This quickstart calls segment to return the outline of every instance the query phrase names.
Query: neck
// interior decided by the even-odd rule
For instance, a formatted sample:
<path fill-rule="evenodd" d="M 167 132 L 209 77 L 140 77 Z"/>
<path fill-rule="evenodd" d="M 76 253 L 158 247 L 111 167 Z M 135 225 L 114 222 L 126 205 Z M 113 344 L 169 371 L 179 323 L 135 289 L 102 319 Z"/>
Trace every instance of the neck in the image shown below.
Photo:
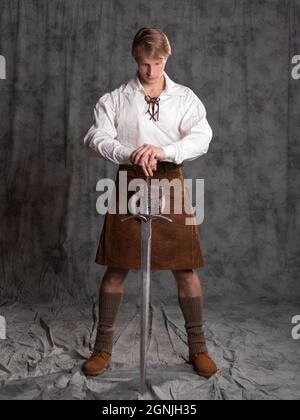
<path fill-rule="evenodd" d="M 145 90 L 152 91 L 164 90 L 165 88 L 166 83 L 164 75 L 163 74 L 157 82 L 158 83 L 153 84 L 149 84 L 142 81 L 139 75 L 138 73 L 138 75 L 140 82 L 144 88 Z"/>

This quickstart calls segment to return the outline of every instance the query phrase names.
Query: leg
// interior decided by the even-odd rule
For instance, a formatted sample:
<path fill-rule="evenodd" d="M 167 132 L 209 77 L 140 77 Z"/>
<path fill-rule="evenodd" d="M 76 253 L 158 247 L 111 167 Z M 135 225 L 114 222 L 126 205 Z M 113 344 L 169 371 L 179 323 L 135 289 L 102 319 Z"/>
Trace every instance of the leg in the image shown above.
<path fill-rule="evenodd" d="M 203 327 L 203 308 L 202 289 L 200 280 L 195 271 L 191 269 L 186 270 L 172 270 L 174 276 L 177 283 L 178 291 L 178 297 L 179 305 L 182 311 L 185 321 L 185 327 L 187 332 L 189 352 L 189 360 L 193 365 L 196 372 L 200 375 L 208 378 L 217 372 L 217 367 L 208 354 L 206 344 Z"/>
<path fill-rule="evenodd" d="M 113 344 L 114 326 L 123 295 L 123 284 L 129 270 L 116 269 L 108 267 L 103 277 L 99 293 L 99 315 L 96 339 L 95 341 L 93 354 L 83 366 L 83 370 L 86 375 L 98 375 L 104 372 L 111 357 Z"/>
<path fill-rule="evenodd" d="M 123 293 L 123 287 L 124 281 L 127 275 L 129 270 L 128 270 L 113 268 L 108 267 L 103 277 L 101 285 L 100 291 L 107 293 Z"/>
<path fill-rule="evenodd" d="M 99 316 L 96 340 L 95 341 L 95 351 L 104 351 L 112 353 L 114 326 L 117 315 L 121 302 L 123 294 L 123 284 L 129 270 L 125 270 L 108 267 L 103 277 L 99 293 Z"/>
<path fill-rule="evenodd" d="M 202 289 L 200 280 L 195 271 L 191 269 L 185 270 L 172 270 L 174 276 L 177 283 L 178 291 L 178 297 L 181 298 L 189 297 L 202 296 Z"/>
<path fill-rule="evenodd" d="M 188 336 L 188 340 L 189 352 L 191 356 L 194 354 L 201 352 L 207 352 L 207 351 L 203 328 L 203 313 L 202 290 L 200 280 L 194 270 L 190 269 L 186 270 L 174 270 L 172 271 L 177 283 L 178 291 L 178 297 L 179 305 L 182 311 L 185 321 L 185 326 Z"/>

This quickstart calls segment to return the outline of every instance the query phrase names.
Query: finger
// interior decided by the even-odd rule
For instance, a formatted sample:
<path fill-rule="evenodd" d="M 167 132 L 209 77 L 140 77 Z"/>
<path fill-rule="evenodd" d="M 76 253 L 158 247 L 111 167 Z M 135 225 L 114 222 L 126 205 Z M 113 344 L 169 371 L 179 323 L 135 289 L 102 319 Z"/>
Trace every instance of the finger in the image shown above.
<path fill-rule="evenodd" d="M 138 164 L 139 162 L 144 155 L 149 151 L 150 148 L 151 150 L 152 145 L 147 145 L 146 147 L 138 152 L 135 159 Z"/>
<path fill-rule="evenodd" d="M 146 175 L 149 176 L 153 176 L 152 169 L 151 167 L 144 162 L 144 166 Z"/>
<path fill-rule="evenodd" d="M 146 153 L 145 151 L 144 157 L 145 155 L 145 160 L 147 165 L 149 165 L 151 153 L 150 154 L 149 149 Z"/>
<path fill-rule="evenodd" d="M 153 174 L 151 166 L 147 166 L 148 173 L 149 173 L 152 178 Z"/>
<path fill-rule="evenodd" d="M 155 152 L 152 152 L 149 157 L 149 164 L 151 164 L 153 166 L 157 161 L 157 159 L 155 157 Z"/>
<path fill-rule="evenodd" d="M 154 161 L 150 162 L 151 163 L 147 166 L 151 167 L 152 170 L 156 170 L 156 163 L 157 162 Z"/>
<path fill-rule="evenodd" d="M 145 147 L 143 146 L 140 147 L 133 152 L 132 156 L 132 160 L 135 162 L 138 152 L 143 148 L 141 147 Z"/>
<path fill-rule="evenodd" d="M 156 159 L 156 156 L 155 158 L 156 154 L 155 150 L 152 150 L 150 155 L 151 159 Z"/>
<path fill-rule="evenodd" d="M 135 159 L 138 152 L 146 146 L 144 145 L 141 146 L 134 150 L 134 152 L 132 154 L 132 160 L 133 160 Z"/>
<path fill-rule="evenodd" d="M 149 154 L 148 155 L 146 159 L 146 162 L 148 166 L 152 166 L 152 162 L 151 153 Z"/>
<path fill-rule="evenodd" d="M 149 145 L 146 144 L 144 144 L 140 146 L 134 150 L 134 153 L 135 155 L 143 149 L 147 147 Z"/>
<path fill-rule="evenodd" d="M 148 164 L 152 164 L 154 160 L 155 153 L 153 150 L 149 153 L 148 158 Z"/>
<path fill-rule="evenodd" d="M 142 162 L 147 162 L 148 158 L 148 157 L 145 151 L 141 152 L 143 153 L 137 155 L 135 159 L 136 163 L 139 164 L 144 163 Z"/>
<path fill-rule="evenodd" d="M 147 156 L 142 156 L 138 162 L 138 165 L 143 166 L 143 165 L 148 166 L 149 166 L 147 162 Z"/>
<path fill-rule="evenodd" d="M 143 166 L 145 175 L 148 176 L 150 176 L 149 169 L 145 164 Z"/>
<path fill-rule="evenodd" d="M 145 167 L 145 164 L 143 163 L 139 165 L 142 167 L 144 174 L 145 175 L 147 176 L 147 171 Z"/>

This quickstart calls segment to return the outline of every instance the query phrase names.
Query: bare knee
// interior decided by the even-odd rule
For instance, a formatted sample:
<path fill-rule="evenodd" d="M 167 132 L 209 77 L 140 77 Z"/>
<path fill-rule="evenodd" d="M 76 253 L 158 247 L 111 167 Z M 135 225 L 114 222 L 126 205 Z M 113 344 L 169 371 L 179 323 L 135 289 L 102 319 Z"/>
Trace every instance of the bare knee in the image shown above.
<path fill-rule="evenodd" d="M 180 297 L 189 297 L 198 296 L 202 295 L 202 288 L 200 280 L 197 274 L 193 269 L 189 269 L 185 270 L 172 270 L 177 283 L 178 291 Z"/>
<path fill-rule="evenodd" d="M 187 269 L 183 270 L 172 270 L 174 276 L 177 283 L 180 284 L 184 284 L 188 286 L 194 283 L 195 279 L 194 274 L 194 270 L 192 269 Z"/>
<path fill-rule="evenodd" d="M 103 282 L 111 284 L 122 284 L 124 281 L 129 271 L 130 270 L 124 269 L 123 269 L 108 267 L 105 273 L 103 278 Z"/>

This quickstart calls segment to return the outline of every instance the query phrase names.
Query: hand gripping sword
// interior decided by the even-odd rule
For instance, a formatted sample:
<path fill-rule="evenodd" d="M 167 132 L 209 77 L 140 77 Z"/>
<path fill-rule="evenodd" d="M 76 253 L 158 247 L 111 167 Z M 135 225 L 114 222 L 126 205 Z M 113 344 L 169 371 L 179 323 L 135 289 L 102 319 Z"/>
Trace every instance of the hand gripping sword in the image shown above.
<path fill-rule="evenodd" d="M 151 259 L 151 251 L 152 221 L 156 219 L 163 219 L 167 221 L 172 222 L 171 218 L 159 214 L 160 208 L 159 203 L 160 197 L 160 193 L 158 193 L 158 198 L 154 197 L 153 190 L 151 195 L 151 177 L 146 175 L 146 190 L 143 197 L 144 201 L 143 212 L 139 214 L 135 214 L 125 218 L 121 222 L 136 218 L 141 220 L 141 284 L 141 311 L 140 334 L 140 393 L 144 395 L 146 387 L 146 376 L 147 354 L 148 346 L 149 324 L 150 292 L 150 281 Z"/>

